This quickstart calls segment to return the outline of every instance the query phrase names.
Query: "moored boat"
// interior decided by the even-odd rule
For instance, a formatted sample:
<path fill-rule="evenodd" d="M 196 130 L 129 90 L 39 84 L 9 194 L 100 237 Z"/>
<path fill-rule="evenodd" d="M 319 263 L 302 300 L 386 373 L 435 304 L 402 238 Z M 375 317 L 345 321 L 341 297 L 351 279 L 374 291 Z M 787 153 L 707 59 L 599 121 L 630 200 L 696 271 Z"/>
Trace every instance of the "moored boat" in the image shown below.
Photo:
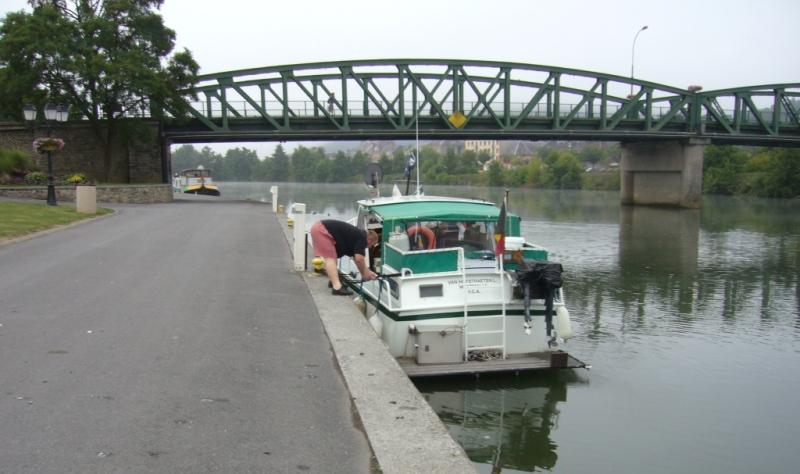
<path fill-rule="evenodd" d="M 173 180 L 173 188 L 183 193 L 216 196 L 221 196 L 219 188 L 213 181 L 211 170 L 204 169 L 202 165 L 197 168 L 184 170 Z"/>
<path fill-rule="evenodd" d="M 339 260 L 343 281 L 365 300 L 367 318 L 410 377 L 465 373 L 587 367 L 584 363 L 563 351 L 562 346 L 573 333 L 561 286 L 561 264 L 548 261 L 548 250 L 527 242 L 520 234 L 520 218 L 487 201 L 431 196 L 412 195 L 359 200 L 355 223 L 359 228 L 374 230 L 380 237 L 380 246 L 369 252 L 370 267 L 381 276 L 377 280 L 362 282 L 355 265 L 348 257 Z"/>

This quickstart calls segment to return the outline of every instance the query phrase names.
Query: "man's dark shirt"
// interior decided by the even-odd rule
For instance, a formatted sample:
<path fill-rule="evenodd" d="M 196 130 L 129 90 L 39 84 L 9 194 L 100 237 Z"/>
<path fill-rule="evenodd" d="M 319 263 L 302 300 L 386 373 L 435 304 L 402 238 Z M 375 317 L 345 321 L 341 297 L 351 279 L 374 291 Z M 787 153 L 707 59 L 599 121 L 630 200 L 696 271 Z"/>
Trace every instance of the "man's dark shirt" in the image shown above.
<path fill-rule="evenodd" d="M 366 232 L 345 222 L 334 220 L 322 220 L 322 223 L 334 239 L 337 257 L 349 256 L 353 257 L 356 254 L 365 255 L 365 249 L 367 245 Z"/>

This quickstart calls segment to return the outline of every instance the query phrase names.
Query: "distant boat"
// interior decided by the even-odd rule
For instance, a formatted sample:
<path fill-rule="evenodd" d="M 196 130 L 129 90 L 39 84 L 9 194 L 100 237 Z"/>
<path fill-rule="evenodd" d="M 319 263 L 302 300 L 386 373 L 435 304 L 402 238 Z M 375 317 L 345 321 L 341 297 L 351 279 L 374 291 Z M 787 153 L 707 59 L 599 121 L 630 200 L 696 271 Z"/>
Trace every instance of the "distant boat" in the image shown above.
<path fill-rule="evenodd" d="M 201 166 L 197 168 L 184 170 L 173 179 L 173 187 L 176 192 L 180 192 L 188 194 L 194 194 L 214 196 L 220 196 L 221 194 L 218 186 L 213 181 L 211 174 L 211 170 L 205 169 Z"/>

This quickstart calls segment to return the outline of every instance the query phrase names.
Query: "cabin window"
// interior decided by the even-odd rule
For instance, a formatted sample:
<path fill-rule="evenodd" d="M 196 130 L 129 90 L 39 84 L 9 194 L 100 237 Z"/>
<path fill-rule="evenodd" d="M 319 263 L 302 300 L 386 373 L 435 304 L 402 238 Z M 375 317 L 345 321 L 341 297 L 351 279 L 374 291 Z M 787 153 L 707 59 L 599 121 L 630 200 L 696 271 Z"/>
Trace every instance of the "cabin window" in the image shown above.
<path fill-rule="evenodd" d="M 406 222 L 406 231 L 410 238 L 410 244 L 411 250 L 454 248 L 461 247 L 467 252 L 494 251 L 493 230 L 494 223 L 481 221 L 424 221 L 422 222 Z"/>
<path fill-rule="evenodd" d="M 421 298 L 434 297 L 439 297 L 443 296 L 443 284 L 437 284 L 435 285 L 420 285 L 419 289 Z"/>
<path fill-rule="evenodd" d="M 414 251 L 453 248 L 463 248 L 469 258 L 476 258 L 471 254 L 493 253 L 495 248 L 494 233 L 495 221 L 459 221 L 443 220 L 441 221 L 407 221 L 403 223 L 405 228 L 397 226 L 388 241 L 405 252 L 409 250 Z M 402 239 L 403 244 L 397 243 Z"/>

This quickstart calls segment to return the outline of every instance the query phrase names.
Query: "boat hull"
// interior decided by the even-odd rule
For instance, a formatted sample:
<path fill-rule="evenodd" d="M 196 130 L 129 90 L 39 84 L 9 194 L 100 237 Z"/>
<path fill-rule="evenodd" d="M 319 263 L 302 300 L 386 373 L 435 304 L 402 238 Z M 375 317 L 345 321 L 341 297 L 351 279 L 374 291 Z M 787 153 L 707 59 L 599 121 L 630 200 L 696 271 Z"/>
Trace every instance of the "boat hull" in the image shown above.
<path fill-rule="evenodd" d="M 185 188 L 183 192 L 186 194 L 206 195 L 211 196 L 220 196 L 221 194 L 218 188 L 214 187 L 198 186 L 193 187 L 189 187 Z"/>
<path fill-rule="evenodd" d="M 557 350 L 557 346 L 551 346 L 547 331 L 543 305 L 536 305 L 531 309 L 532 317 L 526 332 L 524 310 L 521 306 L 507 308 L 504 326 L 502 316 L 492 316 L 500 314 L 501 307 L 471 307 L 467 313 L 466 322 L 469 328 L 468 345 L 471 348 L 503 345 L 503 336 L 507 355 L 547 352 Z M 444 308 L 430 312 L 392 312 L 383 305 L 377 308 L 375 299 L 367 294 L 362 294 L 367 303 L 366 314 L 367 318 L 378 317 L 380 321 L 380 336 L 387 345 L 391 354 L 395 357 L 417 357 L 417 352 L 415 331 L 440 331 L 442 327 L 451 328 L 462 328 L 466 325 L 463 310 L 458 314 L 459 308 Z M 558 322 L 554 317 L 555 333 L 559 333 Z"/>

